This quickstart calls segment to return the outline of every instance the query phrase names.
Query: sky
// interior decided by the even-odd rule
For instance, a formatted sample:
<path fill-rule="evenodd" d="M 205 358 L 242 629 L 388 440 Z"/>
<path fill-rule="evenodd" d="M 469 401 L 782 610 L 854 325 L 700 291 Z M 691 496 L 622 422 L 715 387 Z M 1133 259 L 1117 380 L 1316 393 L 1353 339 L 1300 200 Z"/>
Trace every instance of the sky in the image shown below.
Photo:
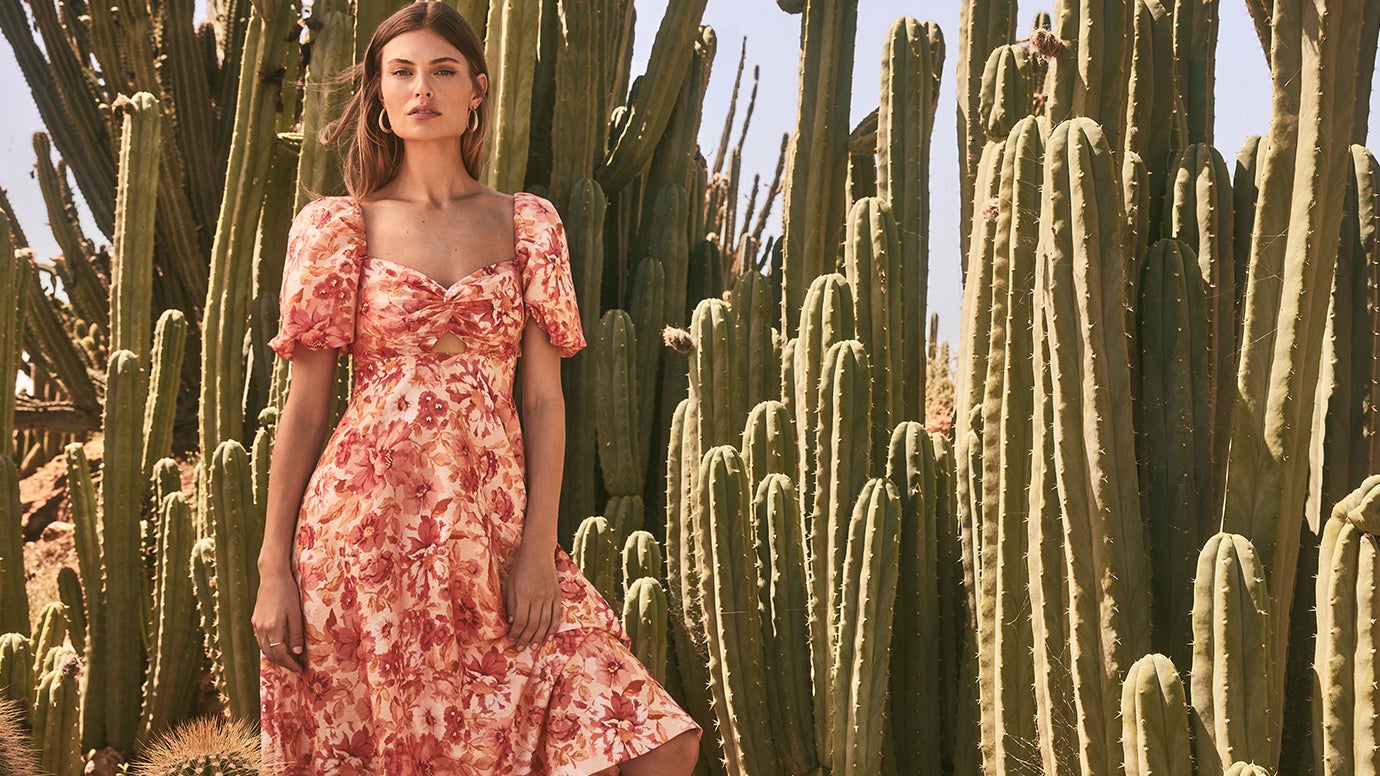
<path fill-rule="evenodd" d="M 761 173 L 764 187 L 774 173 L 782 135 L 793 130 L 796 116 L 799 62 L 799 16 L 788 15 L 772 0 L 709 0 L 703 21 L 717 33 L 718 49 L 706 96 L 699 144 L 711 165 L 727 111 L 740 48 L 746 38 L 747 60 L 732 142 L 736 142 L 750 89 L 752 66 L 761 66 L 761 80 L 756 104 L 744 146 L 741 193 L 745 203 L 753 173 Z M 955 81 L 960 0 L 860 0 L 850 118 L 854 125 L 878 106 L 882 48 L 891 24 L 906 15 L 939 23 L 947 48 L 931 160 L 931 236 L 929 309 L 940 314 L 939 338 L 957 344 L 960 297 L 959 213 Z M 1221 12 L 1217 59 L 1215 145 L 1231 163 L 1246 137 L 1268 131 L 1269 77 L 1265 59 L 1242 0 L 1225 0 Z M 37 111 L 7 42 L 0 45 L 0 101 L 9 117 L 0 126 L 0 186 L 8 190 L 17 217 L 39 256 L 52 256 L 59 251 L 46 226 L 46 217 L 33 168 L 32 133 L 42 128 Z M 665 0 L 636 0 L 638 15 L 635 35 L 633 73 L 642 73 L 666 4 Z M 1022 0 L 1017 34 L 1024 37 L 1037 11 L 1053 9 L 1053 0 Z M 780 234 L 781 201 L 778 196 L 766 233 Z M 88 236 L 98 234 L 88 217 L 84 222 Z M 1380 100 L 1371 95 L 1371 113 L 1376 116 Z"/>

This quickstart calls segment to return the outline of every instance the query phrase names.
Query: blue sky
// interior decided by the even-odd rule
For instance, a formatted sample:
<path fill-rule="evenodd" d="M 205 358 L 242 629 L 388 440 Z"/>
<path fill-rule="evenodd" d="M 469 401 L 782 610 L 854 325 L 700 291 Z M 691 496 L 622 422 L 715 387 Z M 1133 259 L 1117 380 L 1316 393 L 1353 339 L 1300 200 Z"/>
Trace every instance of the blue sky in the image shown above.
<path fill-rule="evenodd" d="M 742 101 L 749 91 L 752 66 L 761 66 L 761 86 L 744 149 L 742 193 L 745 199 L 754 173 L 761 173 L 765 185 L 774 170 L 782 134 L 793 129 L 796 112 L 799 56 L 799 17 L 782 13 L 774 0 L 709 0 L 703 20 L 718 33 L 718 54 L 707 92 L 700 142 L 704 156 L 712 162 L 728 106 L 740 44 L 747 38 L 747 61 Z M 960 292 L 959 287 L 957 152 L 954 86 L 959 10 L 959 0 L 860 0 L 851 111 L 854 124 L 878 105 L 882 46 L 888 29 L 896 19 L 908 15 L 939 22 L 948 47 L 931 161 L 932 206 L 929 307 L 940 314 L 940 338 L 957 340 Z M 1222 7 L 1217 66 L 1216 146 L 1231 161 L 1246 137 L 1268 130 L 1269 82 L 1265 59 L 1241 0 L 1227 0 Z M 33 168 L 32 134 L 42 126 L 8 44 L 0 45 L 0 100 L 10 118 L 0 124 L 0 185 L 8 191 L 22 226 L 40 257 L 59 251 L 49 232 Z M 666 3 L 662 0 L 637 0 L 638 17 L 633 71 L 641 73 Z M 1037 10 L 1052 10 L 1053 0 L 1021 2 L 1019 34 L 1024 35 Z M 777 199 L 768 233 L 779 234 L 780 203 Z M 740 104 L 736 121 L 741 123 L 746 104 Z M 87 221 L 87 234 L 96 235 L 96 229 Z M 1380 100 L 1371 98 L 1373 116 Z"/>

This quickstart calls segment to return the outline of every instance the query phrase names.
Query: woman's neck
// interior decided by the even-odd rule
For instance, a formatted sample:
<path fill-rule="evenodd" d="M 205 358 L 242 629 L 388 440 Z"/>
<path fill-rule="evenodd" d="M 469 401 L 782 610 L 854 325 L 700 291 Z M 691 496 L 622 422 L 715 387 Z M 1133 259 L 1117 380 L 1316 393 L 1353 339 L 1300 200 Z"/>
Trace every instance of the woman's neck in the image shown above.
<path fill-rule="evenodd" d="M 398 173 L 387 187 L 392 197 L 425 202 L 435 206 L 444 206 L 456 200 L 476 193 L 481 186 L 465 168 L 459 145 L 453 138 L 433 141 L 408 141 Z"/>

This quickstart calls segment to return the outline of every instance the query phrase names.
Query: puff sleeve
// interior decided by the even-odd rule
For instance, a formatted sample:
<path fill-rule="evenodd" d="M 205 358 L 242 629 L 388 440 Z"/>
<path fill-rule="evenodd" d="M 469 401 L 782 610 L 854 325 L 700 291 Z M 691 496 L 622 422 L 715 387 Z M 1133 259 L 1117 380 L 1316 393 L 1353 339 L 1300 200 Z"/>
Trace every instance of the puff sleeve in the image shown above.
<path fill-rule="evenodd" d="M 363 237 L 352 218 L 352 204 L 344 197 L 323 197 L 310 203 L 297 215 L 290 229 L 279 301 L 281 322 L 279 333 L 267 343 L 283 359 L 290 360 L 298 343 L 310 349 L 340 348 L 353 342 L 358 285 L 363 251 Z"/>
<path fill-rule="evenodd" d="M 570 357 L 586 346 L 573 282 L 569 252 L 564 227 L 554 206 L 547 199 L 534 195 L 525 195 L 521 225 L 525 230 L 524 260 L 521 270 L 524 303 L 528 314 L 547 332 L 550 342 L 558 348 L 561 357 Z"/>

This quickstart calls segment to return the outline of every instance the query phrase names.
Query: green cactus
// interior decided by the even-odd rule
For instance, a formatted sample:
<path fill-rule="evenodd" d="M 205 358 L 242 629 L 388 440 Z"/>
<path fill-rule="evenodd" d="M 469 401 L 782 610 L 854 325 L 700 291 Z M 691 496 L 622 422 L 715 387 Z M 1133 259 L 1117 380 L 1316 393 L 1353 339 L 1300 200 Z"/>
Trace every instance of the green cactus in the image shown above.
<path fill-rule="evenodd" d="M 1145 258 L 1140 279 L 1137 318 L 1136 420 L 1139 458 L 1143 461 L 1153 579 L 1154 647 L 1178 664 L 1188 664 L 1193 594 L 1191 581 L 1202 543 L 1215 527 L 1211 507 L 1211 389 L 1208 363 L 1212 358 L 1208 306 L 1211 295 L 1206 287 L 1192 246 L 1180 240 L 1169 238 L 1158 241 Z"/>
<path fill-rule="evenodd" d="M 1189 720 L 1183 685 L 1171 660 L 1160 654 L 1150 654 L 1132 664 L 1124 683 L 1121 702 L 1122 736 L 1126 776 L 1187 776 L 1193 772 L 1189 734 Z"/>
<path fill-rule="evenodd" d="M 1380 475 L 1373 475 L 1335 505 L 1323 532 L 1316 585 L 1316 641 L 1312 672 L 1316 772 L 1322 774 L 1371 774 L 1380 770 L 1380 750 L 1376 746 L 1380 723 L 1380 706 L 1377 702 L 1375 650 L 1380 643 L 1380 596 L 1380 561 L 1377 557 L 1376 533 L 1380 528 Z"/>
<path fill-rule="evenodd" d="M 820 428 L 819 384 L 825 363 L 825 355 L 835 343 L 853 338 L 855 329 L 853 296 L 845 278 L 837 272 L 819 276 L 812 282 L 800 315 L 799 327 L 789 364 L 783 365 L 783 387 L 789 383 L 793 390 L 783 390 L 783 399 L 791 410 L 795 419 L 798 471 L 794 477 L 804 514 L 810 514 L 818 469 L 816 444 Z"/>
<path fill-rule="evenodd" d="M 888 716 L 900 734 L 896 738 L 896 761 L 906 764 L 907 772 L 919 774 L 942 774 L 941 714 L 935 714 L 934 699 L 940 694 L 940 643 L 934 636 L 940 629 L 942 605 L 940 589 L 938 487 L 934 443 L 921 424 L 907 420 L 897 425 L 891 436 L 886 463 L 886 476 L 895 488 L 900 504 L 899 553 L 896 599 L 893 617 Z"/>
<path fill-rule="evenodd" d="M 202 716 L 166 733 L 150 744 L 129 772 L 141 776 L 245 776 L 274 771 L 274 763 L 265 762 L 259 748 L 259 737 L 250 723 L 239 719 L 224 720 Z"/>
<path fill-rule="evenodd" d="M 258 721 L 259 672 L 260 652 L 250 621 L 259 581 L 256 561 L 260 542 L 254 540 L 255 525 L 252 482 L 248 455 L 238 441 L 228 440 L 218 446 L 208 471 L 208 503 L 214 540 L 216 590 L 215 597 L 217 639 L 227 708 L 234 718 L 251 722 Z"/>
<path fill-rule="evenodd" d="M 1173 161 L 1173 154 L 1185 144 L 1182 112 L 1178 108 L 1174 74 L 1175 65 L 1170 12 L 1163 0 L 1137 0 L 1126 5 L 1130 15 L 1131 37 L 1126 63 L 1127 67 L 1125 115 L 1120 122 L 1103 121 L 1104 128 L 1110 123 L 1109 135 L 1120 133 L 1123 158 L 1134 152 L 1144 163 L 1147 175 L 1149 241 L 1153 243 L 1161 218 L 1161 210 L 1166 184 L 1166 173 Z"/>
<path fill-rule="evenodd" d="M 869 197 L 858 201 L 849 214 L 844 254 L 844 269 L 856 306 L 856 335 L 870 357 L 872 394 L 871 458 L 876 461 L 884 458 L 889 435 L 901 412 L 898 401 L 903 384 L 897 381 L 905 375 L 901 360 L 904 345 L 899 340 L 902 324 L 902 287 L 890 281 L 901 276 L 901 258 L 896 221 L 886 200 Z"/>
<path fill-rule="evenodd" d="M 1187 142 L 1212 144 L 1215 116 L 1215 71 L 1220 9 L 1218 0 L 1174 0 L 1172 10 L 1173 27 L 1172 48 L 1176 71 L 1175 77 L 1181 108 L 1187 119 Z"/>
<path fill-rule="evenodd" d="M 663 558 L 661 548 L 652 534 L 644 530 L 637 530 L 629 534 L 622 550 L 622 563 L 624 587 L 625 594 L 633 582 L 643 577 L 662 578 Z"/>
<path fill-rule="evenodd" d="M 20 702 L 26 710 L 33 705 L 35 688 L 33 680 L 33 672 L 34 658 L 31 639 L 26 633 L 15 632 L 0 634 L 0 701 L 7 700 Z"/>
<path fill-rule="evenodd" d="M 1007 44 L 993 49 L 987 60 L 982 76 L 979 108 L 981 120 L 989 140 L 1004 140 L 1010 133 L 1017 121 L 1030 114 L 1033 107 L 1034 67 L 1029 47 Z"/>
<path fill-rule="evenodd" d="M 9 455 L 2 455 L 0 459 L 0 590 L 3 594 L 0 606 L 0 632 L 28 631 L 30 622 L 30 613 L 24 564 L 22 519 L 23 513 L 20 499 L 18 467 Z"/>
<path fill-rule="evenodd" d="M 1262 566 L 1249 540 L 1239 535 L 1219 533 L 1207 541 L 1200 555 L 1194 585 L 1193 628 L 1193 656 L 1190 693 L 1193 709 L 1195 760 L 1199 774 L 1217 774 L 1236 761 L 1270 762 L 1273 757 L 1270 725 L 1271 675 L 1279 670 L 1270 658 L 1270 642 L 1273 615 Z"/>
<path fill-rule="evenodd" d="M 1380 164 L 1363 146 L 1352 145 L 1347 187 L 1347 201 L 1341 229 L 1341 242 L 1324 338 L 1317 406 L 1314 413 L 1310 454 L 1309 496 L 1306 516 L 1313 534 L 1320 534 L 1327 504 L 1335 504 L 1380 463 L 1376 456 L 1379 419 L 1376 415 L 1376 347 L 1374 311 L 1380 298 L 1380 280 L 1373 271 L 1380 256 L 1380 204 L 1376 199 L 1380 176 Z"/>
<path fill-rule="evenodd" d="M 198 688 L 202 661 L 202 645 L 191 625 L 194 621 L 195 598 L 190 567 L 193 544 L 195 540 L 188 502 L 180 491 L 166 495 L 160 504 L 157 607 L 154 647 L 150 652 L 149 677 L 140 719 L 139 739 L 146 740 L 153 734 L 160 733 L 189 714 Z"/>
<path fill-rule="evenodd" d="M 638 395 L 641 387 L 636 381 L 637 339 L 630 316 L 624 310 L 612 309 L 605 314 L 597 331 L 595 346 L 598 365 L 595 380 L 595 417 L 600 467 L 606 489 L 610 494 L 623 495 L 640 492 L 644 473 L 640 466 L 638 443 L 634 439 L 640 423 L 636 414 L 640 406 Z M 620 544 L 625 534 L 615 537 Z"/>
<path fill-rule="evenodd" d="M 130 350 L 144 357 L 149 353 L 155 216 L 157 197 L 161 119 L 158 100 L 147 92 L 139 92 L 128 98 L 116 99 L 113 108 L 124 116 L 119 155 L 119 176 L 116 205 L 115 239 L 110 298 L 111 350 Z"/>
<path fill-rule="evenodd" d="M 42 677 L 43 667 L 51 650 L 63 647 L 67 635 L 68 625 L 64 604 L 54 601 L 48 603 L 41 611 L 30 637 L 34 660 L 32 680 L 32 685 L 37 686 Z"/>
<path fill-rule="evenodd" d="M 735 347 L 736 334 L 728 304 L 719 299 L 704 299 L 696 306 L 690 327 L 695 347 L 690 366 L 690 395 L 698 410 L 697 434 L 704 449 L 737 441 L 741 420 L 748 410 L 743 404 L 743 387 L 738 369 Z"/>
<path fill-rule="evenodd" d="M 765 664 L 772 667 L 765 676 L 770 714 L 768 721 L 783 772 L 789 774 L 809 774 L 818 764 L 814 721 L 815 711 L 810 679 L 811 653 L 806 611 L 813 606 L 806 596 L 804 541 L 799 503 L 789 476 L 782 472 L 770 472 L 757 483 L 752 502 L 752 520 L 756 536 L 758 608 L 766 619 L 763 623 Z"/>
<path fill-rule="evenodd" d="M 749 487 L 755 490 L 769 474 L 783 474 L 789 477 L 796 476 L 799 468 L 798 459 L 799 452 L 793 419 L 789 407 L 784 403 L 775 399 L 762 401 L 755 405 L 749 415 L 743 431 L 741 444 L 742 458 L 748 475 Z"/>
<path fill-rule="evenodd" d="M 133 745 L 136 735 L 147 633 L 144 620 L 148 608 L 147 578 L 141 553 L 140 522 L 141 501 L 146 489 L 142 466 L 144 419 L 148 380 L 145 358 L 123 349 L 111 354 L 103 425 L 105 432 L 105 452 L 102 467 L 99 525 L 100 577 L 97 585 L 86 589 L 99 591 L 100 606 L 104 611 L 105 636 L 93 636 L 90 642 L 96 646 L 106 674 L 106 687 L 103 695 L 84 694 L 83 703 L 105 703 L 105 744 L 125 751 Z"/>
<path fill-rule="evenodd" d="M 1003 731 L 992 743 L 990 767 L 1018 768 L 1036 758 L 1035 700 L 1030 655 L 1033 636 L 1027 615 L 1029 598 L 1025 558 L 1028 538 L 1025 521 L 1034 384 L 1028 357 L 1037 244 L 1039 235 L 1039 207 L 1047 129 L 1045 121 L 1028 116 L 1018 122 L 1005 142 L 999 173 L 999 209 L 992 249 L 990 318 L 985 375 L 981 383 L 981 470 L 979 487 L 981 527 L 978 537 L 982 572 L 978 580 L 979 607 L 998 618 L 979 626 L 980 646 L 987 651 L 995 669 L 983 677 L 985 711 L 994 729 Z"/>
<path fill-rule="evenodd" d="M 836 652 L 830 669 L 833 711 L 830 728 L 833 773 L 878 773 L 881 769 L 883 728 L 882 723 L 888 704 L 887 686 L 900 550 L 901 510 L 899 495 L 892 481 L 877 477 L 866 482 L 853 507 L 847 537 L 847 552 L 839 577 L 839 606 Z"/>
<path fill-rule="evenodd" d="M 611 495 L 605 506 L 604 514 L 610 525 L 615 547 L 621 547 L 630 534 L 641 529 L 645 522 L 645 509 L 640 492 L 630 495 Z"/>
<path fill-rule="evenodd" d="M 890 25 L 884 45 L 877 136 L 877 195 L 887 202 L 896 223 L 898 256 L 889 263 L 895 273 L 887 319 L 898 323 L 891 336 L 897 350 L 890 356 L 893 386 L 892 412 L 896 420 L 924 420 L 926 371 L 924 360 L 912 356 L 924 351 L 929 265 L 929 157 L 945 51 L 943 36 L 937 24 L 903 17 Z M 881 353 L 873 348 L 877 363 L 882 361 Z M 896 289 L 912 289 L 910 293 L 896 293 Z"/>
<path fill-rule="evenodd" d="M 609 143 L 609 148 L 598 173 L 598 181 L 607 192 L 621 191 L 650 160 L 657 144 L 668 124 L 680 89 L 659 87 L 665 84 L 681 84 L 691 66 L 695 45 L 700 33 L 699 23 L 708 0 L 674 0 L 669 3 L 659 26 L 645 73 L 640 80 L 650 88 L 638 89 L 629 101 L 626 119 Z M 524 117 L 529 111 L 526 103 L 513 102 L 513 110 Z M 530 28 L 534 35 L 537 27 L 534 23 Z M 491 12 L 490 30 L 494 26 Z"/>
<path fill-rule="evenodd" d="M 204 638 L 204 649 L 211 659 L 212 676 L 218 692 L 224 695 L 226 682 L 225 673 L 225 662 L 221 649 L 218 623 L 215 542 L 213 537 L 203 537 L 194 544 L 191 556 L 191 572 L 200 628 Z"/>
<path fill-rule="evenodd" d="M 666 280 L 662 260 L 648 256 L 638 263 L 633 280 L 631 299 L 628 308 L 633 330 L 647 332 L 647 336 L 636 338 L 635 373 L 633 380 L 639 387 L 637 394 L 638 405 L 634 414 L 639 423 L 634 435 L 638 448 L 638 461 L 642 472 L 648 466 L 653 439 L 660 439 L 655 412 L 658 396 L 658 373 L 665 347 L 658 335 L 666 322 L 665 291 Z M 591 299 L 597 294 L 596 290 L 591 293 Z"/>
<path fill-rule="evenodd" d="M 837 715 L 843 711 L 836 704 L 839 691 L 833 684 L 838 674 L 831 669 L 840 628 L 838 619 L 845 600 L 841 598 L 851 509 L 867 481 L 872 466 L 870 445 L 853 443 L 855 429 L 869 429 L 871 411 L 870 360 L 861 343 L 852 339 L 834 343 L 826 354 L 818 389 L 819 431 L 814 458 L 818 471 L 811 511 L 805 524 L 807 589 L 813 604 L 809 610 L 809 626 L 814 670 L 817 743 L 822 763 L 834 768 L 847 753 L 835 751 L 834 731 L 842 724 Z"/>
<path fill-rule="evenodd" d="M 745 473 L 738 452 L 728 445 L 710 447 L 701 462 L 698 495 L 705 529 L 695 537 L 702 566 L 699 594 L 703 603 L 703 627 L 708 647 L 708 669 L 714 707 L 729 773 L 741 775 L 778 772 L 774 740 L 748 732 L 768 717 L 762 626 L 757 604 L 757 574 Z"/>
<path fill-rule="evenodd" d="M 180 310 L 168 309 L 159 316 L 154 332 L 148 395 L 144 412 L 145 438 L 142 460 L 142 469 L 145 479 L 154 475 L 154 463 L 171 454 L 175 411 L 189 326 L 186 317 Z"/>
<path fill-rule="evenodd" d="M 1111 145 L 1093 119 L 1077 118 L 1062 123 L 1051 132 L 1046 158 L 1039 255 L 1037 306 L 1048 347 L 1055 416 L 1053 449 L 1068 561 L 1070 655 L 1084 774 L 1110 774 L 1118 770 L 1120 731 L 1114 720 L 1122 677 L 1132 655 L 1150 652 L 1149 576 L 1129 404 L 1130 374 L 1125 332 L 1126 287 L 1120 189 L 1111 158 Z"/>
<path fill-rule="evenodd" d="M 1237 383 L 1239 396 L 1230 431 L 1222 530 L 1247 536 L 1260 554 L 1273 603 L 1270 660 L 1277 668 L 1286 665 L 1296 578 L 1307 495 L 1309 433 L 1321 369 L 1320 357 L 1345 199 L 1350 140 L 1357 96 L 1357 71 L 1363 18 L 1370 6 L 1359 0 L 1336 0 L 1315 17 L 1280 19 L 1271 39 L 1272 78 L 1275 95 L 1251 250 Z M 1255 763 L 1276 764 L 1284 725 L 1284 670 L 1274 671 L 1270 696 L 1272 753 L 1254 759 Z"/>
<path fill-rule="evenodd" d="M 562 212 L 565 224 L 573 277 L 584 331 L 592 333 L 600 330 L 600 306 L 592 301 L 599 298 L 602 279 L 605 214 L 607 203 L 602 189 L 591 180 L 583 179 L 575 186 L 568 208 Z M 567 401 L 566 406 L 566 454 L 557 534 L 564 540 L 572 537 L 582 517 L 598 511 L 595 489 L 599 479 L 596 472 L 596 415 L 579 402 Z M 595 377 L 599 365 L 596 359 L 577 357 L 563 365 L 563 379 L 572 395 L 592 396 L 596 390 Z M 636 329 L 659 332 L 660 326 L 638 317 L 638 309 L 631 310 Z M 643 386 L 655 385 L 654 370 L 650 375 L 639 371 L 637 384 Z"/>
<path fill-rule="evenodd" d="M 76 571 L 65 566 L 59 569 L 57 578 L 60 600 L 63 604 L 68 626 L 68 637 L 78 654 L 85 654 L 86 621 L 86 608 L 83 598 L 82 588 Z"/>
<path fill-rule="evenodd" d="M 1053 126 L 1073 117 L 1088 117 L 1105 129 L 1109 148 L 1121 149 L 1127 85 L 1127 65 L 1130 59 L 1130 39 L 1133 23 L 1130 5 L 1124 0 L 1093 0 L 1089 2 L 1060 0 L 1055 4 L 1052 32 L 1062 44 L 1062 49 L 1052 61 L 1046 83 L 1046 114 Z"/>
<path fill-rule="evenodd" d="M 572 555 L 579 568 L 611 606 L 621 610 L 621 588 L 618 578 L 618 547 L 612 527 L 603 516 L 596 515 L 585 518 L 576 532 Z"/>
<path fill-rule="evenodd" d="M 987 138 L 984 124 L 986 113 L 980 106 L 985 67 L 992 51 L 1016 38 L 1018 3 L 1013 0 L 964 0 L 960 6 L 955 88 L 958 111 L 957 127 L 960 175 L 960 223 L 966 225 L 971 221 L 974 211 L 980 210 L 987 197 L 974 192 L 981 192 L 979 165 Z M 967 257 L 971 239 L 969 230 L 960 229 L 960 252 Z M 963 265 L 961 274 L 966 289 L 967 285 L 967 267 Z"/>
<path fill-rule="evenodd" d="M 33 712 L 32 738 L 42 772 L 56 776 L 78 776 L 85 772 L 85 760 L 81 746 L 80 726 L 82 717 L 80 712 L 81 694 L 79 688 L 80 660 L 71 648 L 62 648 L 52 670 L 46 672 L 38 685 Z"/>
<path fill-rule="evenodd" d="M 642 664 L 648 668 L 659 683 L 665 683 L 667 675 L 667 604 L 664 591 L 659 581 L 652 577 L 642 577 L 632 582 L 623 603 L 622 620 L 632 642 L 632 652 Z"/>

